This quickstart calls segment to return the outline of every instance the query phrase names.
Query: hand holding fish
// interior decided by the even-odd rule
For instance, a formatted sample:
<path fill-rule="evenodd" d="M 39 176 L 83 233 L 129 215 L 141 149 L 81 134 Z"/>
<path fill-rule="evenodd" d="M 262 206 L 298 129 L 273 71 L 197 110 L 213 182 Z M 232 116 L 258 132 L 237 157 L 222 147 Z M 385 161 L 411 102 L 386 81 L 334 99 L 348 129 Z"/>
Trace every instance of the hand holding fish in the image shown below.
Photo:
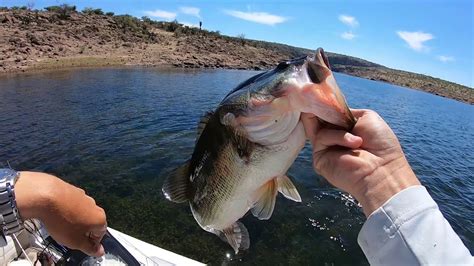
<path fill-rule="evenodd" d="M 250 240 L 248 229 L 238 220 L 249 211 L 260 220 L 269 220 L 274 210 L 277 194 L 281 193 L 285 198 L 298 202 L 302 201 L 296 187 L 286 173 L 304 146 L 306 139 L 303 125 L 300 118 L 302 113 L 310 113 L 327 122 L 340 128 L 351 129 L 356 122 L 337 84 L 324 51 L 320 47 L 313 56 L 306 56 L 282 62 L 272 70 L 260 73 L 241 83 L 227 94 L 215 110 L 202 117 L 198 125 L 196 144 L 193 154 L 186 163 L 169 174 L 163 184 L 162 191 L 166 198 L 177 203 L 188 203 L 195 220 L 205 230 L 218 236 L 230 244 L 236 253 L 249 248 Z"/>
<path fill-rule="evenodd" d="M 321 48 L 314 55 L 281 62 L 276 68 L 256 75 L 241 83 L 227 94 L 216 109 L 202 117 L 198 125 L 195 148 L 189 160 L 168 174 L 162 186 L 163 195 L 170 201 L 189 204 L 192 214 L 201 228 L 218 236 L 232 247 L 236 254 L 250 248 L 250 235 L 244 224 L 238 220 L 248 212 L 260 220 L 269 220 L 274 210 L 277 194 L 296 202 L 302 201 L 297 189 L 286 173 L 304 146 L 306 139 L 310 139 L 313 146 L 313 167 L 332 184 L 352 194 L 362 204 L 364 212 L 368 217 L 371 213 L 380 218 L 363 227 L 360 236 L 366 240 L 358 241 L 372 264 L 417 264 L 426 260 L 413 257 L 413 248 L 408 248 L 405 239 L 410 238 L 416 243 L 418 239 L 426 239 L 427 234 L 416 225 L 436 220 L 439 232 L 427 246 L 440 247 L 446 236 L 450 236 L 453 244 L 463 251 L 465 261 L 470 260 L 470 254 L 446 221 L 429 195 L 420 184 L 405 157 L 397 138 L 390 128 L 378 114 L 369 110 L 350 110 L 330 68 L 327 56 Z M 382 209 L 391 203 L 400 211 L 394 214 L 402 216 L 409 210 L 420 215 L 407 217 L 412 223 L 396 223 Z M 399 230 L 401 226 L 408 229 L 404 237 L 394 237 L 393 229 Z M 451 244 L 439 248 L 441 256 L 450 249 Z M 421 249 L 420 255 L 431 254 L 431 249 Z M 424 204 L 412 206 L 411 202 L 420 201 Z M 386 243 L 391 239 L 391 247 Z M 438 264 L 442 260 L 432 260 Z M 404 206 L 405 201 L 411 206 Z"/>
<path fill-rule="evenodd" d="M 306 133 L 313 146 L 313 165 L 316 171 L 326 178 L 331 184 L 352 194 L 362 204 L 365 215 L 368 216 L 390 198 L 397 193 L 408 187 L 420 184 L 416 176 L 407 161 L 397 138 L 389 126 L 376 112 L 369 110 L 351 110 L 358 120 L 351 133 L 343 130 L 325 128 L 319 124 L 318 120 L 314 115 L 302 114 L 302 119 Z"/>

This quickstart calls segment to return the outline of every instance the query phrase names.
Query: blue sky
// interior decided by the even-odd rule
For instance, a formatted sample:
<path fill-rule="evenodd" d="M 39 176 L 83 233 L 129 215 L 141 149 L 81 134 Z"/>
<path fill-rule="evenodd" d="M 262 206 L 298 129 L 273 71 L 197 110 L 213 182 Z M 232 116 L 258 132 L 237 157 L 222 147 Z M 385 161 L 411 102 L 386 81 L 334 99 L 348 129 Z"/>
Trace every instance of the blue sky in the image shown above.
<path fill-rule="evenodd" d="M 223 34 L 234 36 L 245 33 L 246 38 L 277 42 L 312 49 L 322 46 L 325 50 L 358 57 L 390 67 L 429 75 L 469 86 L 474 88 L 474 14 L 473 0 L 411 0 L 384 1 L 380 0 L 364 1 L 297 1 L 243 1 L 239 0 L 229 1 L 169 1 L 147 0 L 122 1 L 102 0 L 91 1 L 73 0 L 0 0 L 0 6 L 25 5 L 32 2 L 36 8 L 65 3 L 76 5 L 80 11 L 85 7 L 95 7 L 118 14 L 129 14 L 139 17 L 146 15 L 155 20 L 177 20 L 183 23 L 197 25 L 201 19 L 204 28 L 211 30 L 218 30 Z"/>

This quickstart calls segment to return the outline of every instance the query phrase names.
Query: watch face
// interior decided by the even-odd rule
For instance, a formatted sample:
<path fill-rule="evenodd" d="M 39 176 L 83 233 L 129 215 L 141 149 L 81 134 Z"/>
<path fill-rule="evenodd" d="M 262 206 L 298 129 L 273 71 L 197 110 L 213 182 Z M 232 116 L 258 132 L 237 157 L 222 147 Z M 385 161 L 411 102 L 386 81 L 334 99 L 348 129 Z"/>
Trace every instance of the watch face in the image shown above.
<path fill-rule="evenodd" d="M 18 177 L 18 173 L 14 170 L 7 168 L 2 168 L 4 169 L 0 169 L 0 182 L 11 181 L 9 180 L 13 181 L 13 184 L 16 180 L 17 175 Z M 0 184 L 0 186 L 5 186 L 4 184 Z"/>

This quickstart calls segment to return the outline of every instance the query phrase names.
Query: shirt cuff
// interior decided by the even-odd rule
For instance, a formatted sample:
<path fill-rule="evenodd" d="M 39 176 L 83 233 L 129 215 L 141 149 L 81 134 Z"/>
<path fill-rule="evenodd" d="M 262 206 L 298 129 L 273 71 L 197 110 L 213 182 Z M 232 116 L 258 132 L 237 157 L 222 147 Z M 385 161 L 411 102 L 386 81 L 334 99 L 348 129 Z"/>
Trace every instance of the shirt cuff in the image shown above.
<path fill-rule="evenodd" d="M 419 185 L 417 186 L 412 186 L 401 191 L 387 201 L 369 216 L 358 235 L 358 242 L 369 261 L 378 257 L 377 254 L 382 250 L 384 245 L 390 240 L 397 236 L 398 230 L 403 223 L 411 219 L 418 214 L 430 209 L 439 208 L 431 197 L 424 186 Z"/>

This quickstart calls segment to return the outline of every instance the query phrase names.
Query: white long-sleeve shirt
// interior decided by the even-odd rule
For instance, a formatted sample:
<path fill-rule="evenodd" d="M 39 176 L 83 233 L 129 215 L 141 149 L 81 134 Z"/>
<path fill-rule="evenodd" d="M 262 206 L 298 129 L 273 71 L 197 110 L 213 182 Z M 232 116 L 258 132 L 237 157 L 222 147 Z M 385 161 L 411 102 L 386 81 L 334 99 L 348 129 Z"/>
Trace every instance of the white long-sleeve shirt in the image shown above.
<path fill-rule="evenodd" d="M 435 265 L 474 265 L 474 258 L 439 210 L 437 205 L 423 186 L 412 186 L 398 193 L 370 215 L 359 233 L 358 242 L 371 265 Z"/>

